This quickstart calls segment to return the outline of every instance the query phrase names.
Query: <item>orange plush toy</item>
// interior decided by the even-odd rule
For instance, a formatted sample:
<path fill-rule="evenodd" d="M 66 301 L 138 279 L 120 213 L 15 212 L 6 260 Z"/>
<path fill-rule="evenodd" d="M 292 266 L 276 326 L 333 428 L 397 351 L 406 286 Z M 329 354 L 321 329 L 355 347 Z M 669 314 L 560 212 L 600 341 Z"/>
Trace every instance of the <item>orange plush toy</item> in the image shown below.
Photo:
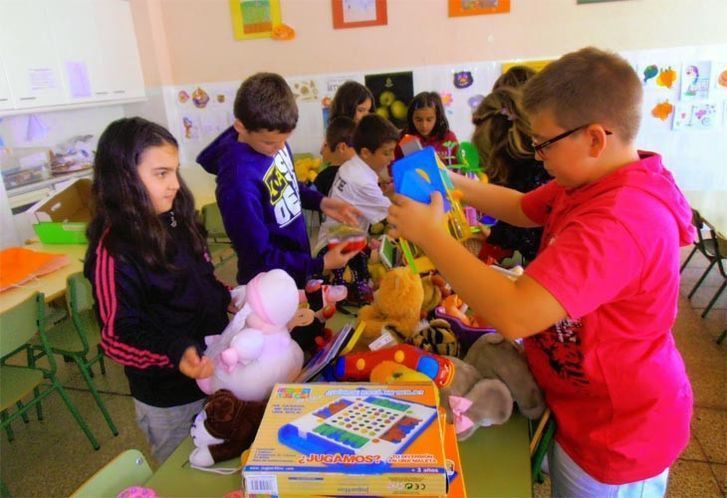
<path fill-rule="evenodd" d="M 362 307 L 359 312 L 358 319 L 365 322 L 363 337 L 370 342 L 378 337 L 385 326 L 392 327 L 405 339 L 410 337 L 415 331 L 420 320 L 420 315 L 423 299 L 423 289 L 421 280 L 418 275 L 412 273 L 408 268 L 398 267 L 386 273 L 382 279 L 379 289 L 375 292 L 373 304 Z"/>

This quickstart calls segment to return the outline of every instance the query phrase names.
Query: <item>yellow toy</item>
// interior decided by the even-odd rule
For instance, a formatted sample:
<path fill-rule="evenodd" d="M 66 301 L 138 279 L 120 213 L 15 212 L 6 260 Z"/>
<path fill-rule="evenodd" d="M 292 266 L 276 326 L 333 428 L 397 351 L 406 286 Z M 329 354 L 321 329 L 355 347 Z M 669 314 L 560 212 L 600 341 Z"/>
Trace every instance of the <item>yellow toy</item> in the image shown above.
<path fill-rule="evenodd" d="M 425 374 L 395 361 L 383 361 L 374 367 L 371 372 L 369 379 L 372 383 L 381 384 L 386 384 L 410 382 L 431 382 L 432 379 Z"/>
<path fill-rule="evenodd" d="M 321 165 L 321 157 L 305 156 L 296 158 L 294 162 L 294 167 L 297 179 L 301 182 L 306 183 L 312 183 L 317 176 Z"/>
<path fill-rule="evenodd" d="M 367 323 L 362 335 L 370 342 L 378 337 L 385 326 L 391 326 L 405 338 L 411 336 L 417 328 L 420 318 L 420 312 L 423 300 L 423 289 L 420 277 L 406 268 L 400 267 L 387 272 L 382 279 L 379 289 L 375 292 L 373 304 L 362 307 L 359 312 L 358 319 Z"/>

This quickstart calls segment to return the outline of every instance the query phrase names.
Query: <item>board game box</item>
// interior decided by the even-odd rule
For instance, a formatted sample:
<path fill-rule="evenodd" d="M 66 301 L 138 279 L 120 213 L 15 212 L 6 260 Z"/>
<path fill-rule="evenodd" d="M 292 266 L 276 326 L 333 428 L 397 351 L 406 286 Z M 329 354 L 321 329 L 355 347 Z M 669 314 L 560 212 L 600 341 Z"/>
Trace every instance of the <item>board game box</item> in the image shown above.
<path fill-rule="evenodd" d="M 321 383 L 317 384 L 278 384 L 274 388 L 259 430 L 243 469 L 243 488 L 247 496 L 333 495 L 338 496 L 447 496 L 447 460 L 444 453 L 442 427 L 436 402 L 436 388 L 430 383 L 383 385 L 360 383 Z"/>

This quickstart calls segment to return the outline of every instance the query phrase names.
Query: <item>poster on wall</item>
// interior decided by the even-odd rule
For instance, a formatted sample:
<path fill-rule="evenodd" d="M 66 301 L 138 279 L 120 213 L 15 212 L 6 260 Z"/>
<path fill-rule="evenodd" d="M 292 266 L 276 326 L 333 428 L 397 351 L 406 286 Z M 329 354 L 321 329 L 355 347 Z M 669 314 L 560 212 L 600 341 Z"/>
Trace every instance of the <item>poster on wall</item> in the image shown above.
<path fill-rule="evenodd" d="M 390 121 L 399 128 L 406 128 L 407 106 L 414 96 L 413 87 L 413 74 L 410 70 L 409 72 L 391 73 L 368 75 L 365 76 L 365 86 L 370 89 L 374 97 L 374 101 L 375 112 Z"/>
<path fill-rule="evenodd" d="M 713 89 L 715 92 L 715 96 L 727 97 L 727 62 L 715 62 L 712 67 L 713 71 L 712 70 Z"/>
<path fill-rule="evenodd" d="M 711 62 L 707 61 L 699 61 L 697 62 L 687 62 L 682 67 L 681 98 L 685 100 L 704 100 L 709 98 L 710 85 L 711 79 Z"/>
<path fill-rule="evenodd" d="M 317 102 L 319 99 L 319 94 L 318 83 L 313 79 L 308 78 L 304 79 L 297 79 L 289 80 L 288 83 L 295 98 L 297 103 L 306 102 Z"/>
<path fill-rule="evenodd" d="M 339 29 L 363 27 L 382 25 L 387 25 L 387 9 L 386 0 L 332 0 L 332 9 L 333 25 L 334 29 Z"/>
<path fill-rule="evenodd" d="M 449 17 L 457 17 L 501 13 L 508 13 L 510 10 L 510 0 L 449 0 Z"/>
<path fill-rule="evenodd" d="M 274 27 L 282 25 L 281 13 L 279 0 L 229 0 L 230 11 L 232 20 L 235 39 L 239 40 L 261 38 L 269 38 L 273 36 Z"/>
<path fill-rule="evenodd" d="M 649 121 L 648 125 L 653 129 L 670 130 L 672 127 L 672 122 L 675 110 L 675 99 L 668 95 L 664 96 L 656 94 L 644 95 L 644 110 L 643 114 L 645 119 Z"/>
<path fill-rule="evenodd" d="M 680 65 L 676 64 L 652 62 L 647 62 L 636 67 L 636 71 L 640 78 L 645 91 L 674 92 L 678 87 Z"/>
<path fill-rule="evenodd" d="M 716 102 L 693 103 L 689 102 L 679 102 L 676 107 L 673 124 L 673 130 L 677 131 L 690 130 L 710 130 L 715 129 L 721 124 L 721 115 L 722 107 Z"/>

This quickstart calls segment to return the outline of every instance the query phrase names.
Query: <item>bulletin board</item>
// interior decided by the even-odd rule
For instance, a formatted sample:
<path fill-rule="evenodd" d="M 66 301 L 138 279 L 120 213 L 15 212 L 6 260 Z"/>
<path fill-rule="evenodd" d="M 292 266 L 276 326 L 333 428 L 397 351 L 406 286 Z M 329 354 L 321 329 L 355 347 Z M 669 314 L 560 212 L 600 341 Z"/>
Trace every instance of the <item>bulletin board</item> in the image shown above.
<path fill-rule="evenodd" d="M 727 170 L 724 166 L 724 159 L 727 155 L 727 44 L 621 52 L 639 74 L 644 88 L 641 129 L 636 141 L 638 148 L 660 152 L 664 157 L 664 161 L 683 190 L 727 190 Z M 294 152 L 310 152 L 318 154 L 324 135 L 324 124 L 327 120 L 327 106 L 339 85 L 348 79 L 364 83 L 368 74 L 411 72 L 413 76 L 413 92 L 434 91 L 440 93 L 451 128 L 460 140 L 469 140 L 473 131 L 470 114 L 489 91 L 506 64 L 518 61 L 484 61 L 447 65 L 385 68 L 357 73 L 343 73 L 285 77 L 296 97 L 300 116 L 298 125 L 289 142 Z M 240 81 L 193 85 L 173 88 L 175 107 L 169 114 L 173 131 L 181 140 L 183 162 L 192 163 L 198 152 L 220 132 L 232 123 L 232 103 Z M 207 103 L 201 107 L 200 91 L 194 96 L 198 88 L 208 95 Z M 556 54 L 545 54 L 535 62 L 558 58 Z M 185 91 L 189 98 L 181 103 L 180 91 Z"/>

